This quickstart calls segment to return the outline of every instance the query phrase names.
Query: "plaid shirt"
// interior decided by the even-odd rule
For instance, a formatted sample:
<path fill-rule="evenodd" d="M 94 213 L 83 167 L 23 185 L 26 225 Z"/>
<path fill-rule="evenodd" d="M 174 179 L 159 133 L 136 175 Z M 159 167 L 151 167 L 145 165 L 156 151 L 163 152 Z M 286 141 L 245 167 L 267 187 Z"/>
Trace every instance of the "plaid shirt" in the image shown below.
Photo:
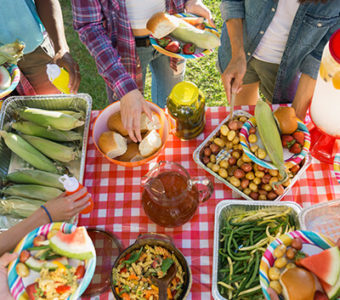
<path fill-rule="evenodd" d="M 90 53 L 95 59 L 99 73 L 119 99 L 123 97 L 126 93 L 138 88 L 142 90 L 143 85 L 139 60 L 136 54 L 135 41 L 127 13 L 125 0 L 72 0 L 73 20 L 73 26 L 78 33 L 81 41 L 87 48 Z M 184 11 L 184 7 L 186 0 L 166 0 L 167 11 L 171 14 Z"/>

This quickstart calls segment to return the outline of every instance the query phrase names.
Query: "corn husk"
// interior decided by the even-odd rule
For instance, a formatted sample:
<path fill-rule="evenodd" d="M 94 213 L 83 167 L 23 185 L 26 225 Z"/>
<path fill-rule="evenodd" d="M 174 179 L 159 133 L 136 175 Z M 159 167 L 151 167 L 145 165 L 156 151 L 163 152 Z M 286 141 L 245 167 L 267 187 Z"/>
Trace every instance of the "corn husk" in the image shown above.
<path fill-rule="evenodd" d="M 40 206 L 44 204 L 44 202 L 43 201 L 28 199 L 20 197 L 10 197 L 6 199 L 0 199 L 0 214 L 3 215 L 9 215 L 15 217 L 25 218 L 28 217 L 36 211 Z"/>
<path fill-rule="evenodd" d="M 43 186 L 39 185 L 29 184 L 16 184 L 3 188 L 1 192 L 6 195 L 23 197 L 31 199 L 35 199 L 45 201 L 55 198 L 62 194 L 64 192 L 61 190 L 56 188 Z"/>
<path fill-rule="evenodd" d="M 16 41 L 16 42 L 8 44 L 6 44 L 0 47 L 0 65 L 7 63 L 17 64 L 18 60 L 23 56 L 23 50 L 25 46 L 23 42 Z"/>

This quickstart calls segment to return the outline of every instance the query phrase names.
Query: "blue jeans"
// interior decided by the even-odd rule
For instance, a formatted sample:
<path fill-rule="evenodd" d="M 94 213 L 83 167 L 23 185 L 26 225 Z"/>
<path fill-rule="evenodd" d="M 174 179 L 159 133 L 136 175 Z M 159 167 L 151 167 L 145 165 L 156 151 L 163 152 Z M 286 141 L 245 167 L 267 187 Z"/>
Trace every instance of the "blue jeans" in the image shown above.
<path fill-rule="evenodd" d="M 140 59 L 142 71 L 143 79 L 143 89 L 145 86 L 145 79 L 148 65 L 150 65 L 150 69 L 152 74 L 152 81 L 151 90 L 152 102 L 163 108 L 166 106 L 166 102 L 167 98 L 171 91 L 174 85 L 184 80 L 185 67 L 186 61 L 184 60 L 178 61 L 177 66 L 177 71 L 174 71 L 170 66 L 170 58 L 156 51 L 151 45 L 147 47 L 137 47 L 137 53 Z M 107 87 L 108 99 L 113 99 L 112 95 L 112 91 Z"/>

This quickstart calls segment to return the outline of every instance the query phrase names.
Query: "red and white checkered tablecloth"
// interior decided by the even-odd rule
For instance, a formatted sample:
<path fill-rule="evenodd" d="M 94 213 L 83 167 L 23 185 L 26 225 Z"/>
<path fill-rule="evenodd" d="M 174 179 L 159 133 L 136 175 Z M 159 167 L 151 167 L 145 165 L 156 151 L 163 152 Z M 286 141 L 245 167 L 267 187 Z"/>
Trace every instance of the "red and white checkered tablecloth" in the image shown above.
<path fill-rule="evenodd" d="M 187 169 L 191 176 L 207 176 L 212 180 L 215 190 L 211 198 L 199 207 L 195 215 L 191 221 L 180 227 L 173 229 L 166 229 L 151 222 L 145 214 L 141 205 L 141 177 L 146 174 L 152 164 L 147 164 L 143 166 L 134 168 L 126 168 L 110 163 L 96 150 L 92 138 L 92 127 L 90 128 L 84 180 L 84 184 L 92 194 L 94 202 L 94 209 L 91 214 L 80 215 L 79 224 L 88 227 L 94 227 L 111 232 L 121 241 L 124 249 L 135 241 L 139 234 L 149 232 L 165 233 L 173 239 L 174 243 L 185 256 L 192 270 L 193 282 L 189 299 L 200 300 L 212 299 L 211 293 L 213 256 L 214 218 L 215 206 L 219 201 L 227 199 L 241 199 L 239 195 L 233 192 L 225 185 L 219 182 L 212 176 L 197 166 L 192 157 L 194 151 L 211 132 L 228 114 L 228 107 L 211 107 L 206 109 L 206 117 L 207 121 L 204 132 L 195 139 L 188 141 L 182 141 L 175 136 L 170 135 L 165 148 L 157 160 L 176 161 Z M 333 167 L 313 159 L 312 164 L 301 178 L 284 198 L 285 201 L 294 201 L 305 207 L 322 202 L 340 198 L 340 186 L 337 182 L 332 171 Z M 113 299 L 112 291 L 101 294 L 99 299 Z M 254 114 L 254 107 L 243 106 L 238 108 Z M 93 111 L 91 125 L 98 115 L 98 111 Z"/>

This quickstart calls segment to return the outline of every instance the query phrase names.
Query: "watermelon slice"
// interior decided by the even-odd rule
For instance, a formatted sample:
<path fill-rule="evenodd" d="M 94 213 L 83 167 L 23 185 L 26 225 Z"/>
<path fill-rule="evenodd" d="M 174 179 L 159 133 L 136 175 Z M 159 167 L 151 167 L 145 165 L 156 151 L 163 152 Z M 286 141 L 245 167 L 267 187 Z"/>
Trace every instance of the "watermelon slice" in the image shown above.
<path fill-rule="evenodd" d="M 334 286 L 337 282 L 339 278 L 340 274 L 340 252 L 338 247 L 332 247 L 317 254 L 299 260 L 300 265 L 315 274 L 318 278 L 322 280 L 331 286 Z"/>
<path fill-rule="evenodd" d="M 85 227 L 77 227 L 75 231 L 69 234 L 58 231 L 50 240 L 50 246 L 53 251 L 60 255 L 66 256 L 66 257 L 78 259 L 83 260 L 92 258 L 94 256 L 95 252 L 92 242 L 86 231 Z"/>
<path fill-rule="evenodd" d="M 324 291 L 327 295 L 330 300 L 340 299 L 337 297 L 340 297 L 340 277 L 337 282 L 334 286 L 332 286 L 321 280 L 320 281 L 321 284 Z"/>

